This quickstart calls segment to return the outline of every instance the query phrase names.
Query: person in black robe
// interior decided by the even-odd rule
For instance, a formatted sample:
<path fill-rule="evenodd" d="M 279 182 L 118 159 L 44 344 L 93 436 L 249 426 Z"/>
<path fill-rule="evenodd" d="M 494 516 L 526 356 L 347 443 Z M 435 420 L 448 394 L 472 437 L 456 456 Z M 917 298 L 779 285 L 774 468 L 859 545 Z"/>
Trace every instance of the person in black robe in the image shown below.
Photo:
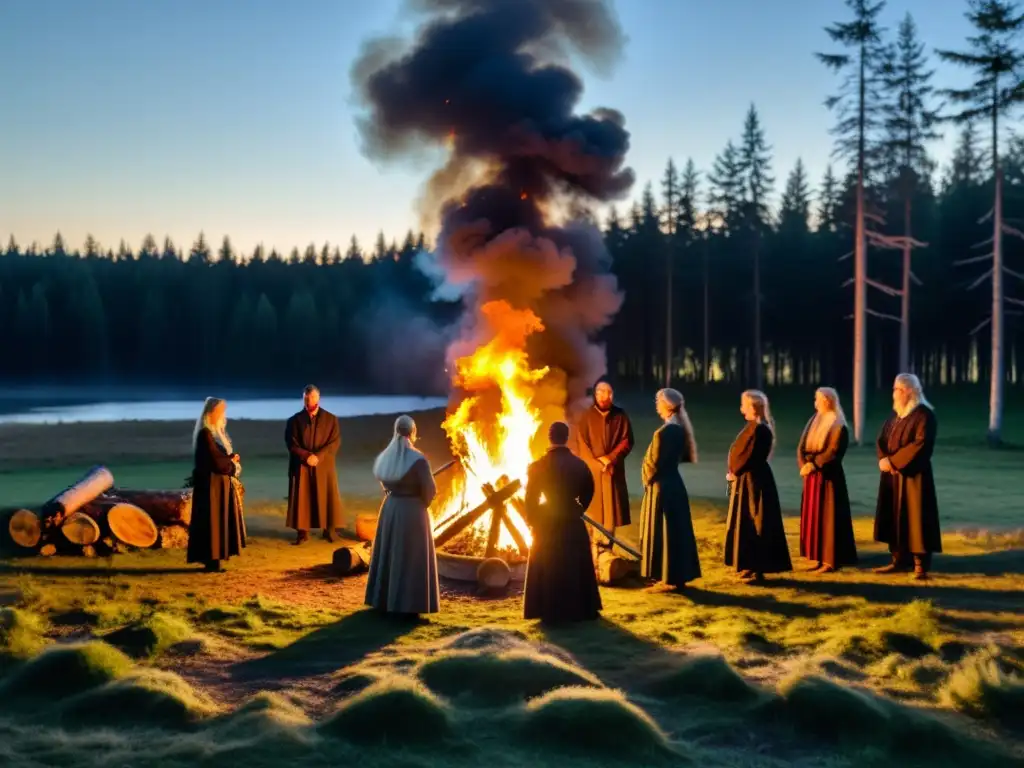
<path fill-rule="evenodd" d="M 219 571 L 222 567 L 221 562 L 241 553 L 246 544 L 246 538 L 240 482 L 241 465 L 239 455 L 232 452 L 232 443 L 226 431 L 226 401 L 216 398 L 207 398 L 193 434 L 194 464 L 191 479 L 193 492 L 189 536 L 186 559 L 188 563 L 202 563 L 207 571 Z"/>
<path fill-rule="evenodd" d="M 852 515 L 845 474 L 842 463 L 849 444 L 849 431 L 836 389 L 822 386 L 815 393 L 815 414 L 808 422 L 798 443 L 797 460 L 803 482 L 801 502 L 800 555 L 816 563 L 814 570 L 824 573 L 832 572 L 846 565 L 854 565 L 858 561 L 852 519 Z"/>
<path fill-rule="evenodd" d="M 930 569 L 932 553 L 942 553 L 941 534 L 935 482 L 931 460 L 937 433 L 937 423 L 933 408 L 924 395 L 922 386 L 916 374 L 902 373 L 895 378 L 893 390 L 893 412 L 883 425 L 876 442 L 880 478 L 874 530 L 874 540 L 888 544 L 892 559 L 890 564 L 874 570 L 879 573 L 890 573 L 908 567 L 912 557 L 915 580 L 925 580 Z"/>
<path fill-rule="evenodd" d="M 729 450 L 727 480 L 730 490 L 725 547 L 725 564 L 739 571 L 741 579 L 760 583 L 764 581 L 764 574 L 791 571 L 792 564 L 786 539 L 777 487 L 769 461 L 775 445 L 775 430 L 767 396 L 759 390 L 748 390 L 741 395 L 741 411 L 748 424 L 739 434 Z"/>
<path fill-rule="evenodd" d="M 661 389 L 656 396 L 656 410 L 664 423 L 654 434 L 641 466 L 644 492 L 641 508 L 641 576 L 678 588 L 701 576 L 701 569 L 687 492 L 678 464 L 697 461 L 697 450 L 692 426 L 685 409 L 682 394 L 674 389 Z"/>
<path fill-rule="evenodd" d="M 629 525 L 631 521 L 629 495 L 624 461 L 635 445 L 631 422 L 625 411 L 614 403 L 614 391 L 607 379 L 601 379 L 595 385 L 593 390 L 594 404 L 580 416 L 576 426 L 576 453 L 590 469 L 594 480 L 595 492 L 587 510 L 587 516 L 614 534 L 617 527 Z M 612 549 L 610 539 L 593 528 L 590 532 L 595 563 L 600 550 Z"/>
<path fill-rule="evenodd" d="M 569 426 L 563 422 L 555 422 L 549 429 L 550 450 L 528 468 L 525 508 L 533 536 L 524 591 L 524 617 L 550 623 L 597 619 L 602 606 L 586 525 L 582 517 L 594 493 L 594 480 L 586 464 L 568 450 Z"/>
<path fill-rule="evenodd" d="M 308 541 L 310 528 L 322 528 L 325 540 L 334 542 L 337 537 L 336 531 L 341 526 L 342 508 L 338 487 L 336 456 L 340 446 L 340 429 L 337 417 L 319 406 L 321 392 L 311 384 L 304 389 L 304 409 L 288 419 L 285 430 L 285 441 L 289 451 L 287 527 L 297 530 L 296 546 Z"/>

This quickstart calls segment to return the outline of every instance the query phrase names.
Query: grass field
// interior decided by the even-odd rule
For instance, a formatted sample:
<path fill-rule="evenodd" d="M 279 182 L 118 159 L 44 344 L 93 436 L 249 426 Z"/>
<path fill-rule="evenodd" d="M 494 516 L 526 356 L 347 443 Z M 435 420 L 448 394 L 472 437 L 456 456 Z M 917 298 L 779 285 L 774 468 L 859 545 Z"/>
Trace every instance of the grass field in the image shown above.
<path fill-rule="evenodd" d="M 1024 453 L 984 449 L 985 406 L 957 395 L 933 397 L 939 415 L 938 484 L 946 547 L 927 584 L 870 573 L 886 556 L 870 539 L 876 475 L 871 448 L 853 449 L 848 461 L 861 566 L 824 576 L 799 570 L 762 587 L 738 583 L 721 564 L 725 450 L 742 424 L 733 398 L 691 396 L 690 409 L 701 450 L 701 464 L 683 469 L 691 491 L 704 577 L 682 594 L 640 585 L 601 589 L 605 610 L 598 624 L 552 630 L 521 619 L 519 594 L 481 600 L 457 585 L 444 585 L 441 613 L 418 625 L 398 624 L 361 610 L 365 576 L 338 578 L 329 569 L 331 546 L 318 540 L 296 549 L 282 523 L 285 474 L 280 424 L 233 422 L 229 427 L 244 461 L 250 546 L 223 574 L 199 574 L 175 551 L 146 551 L 101 560 L 0 558 L 0 647 L 0 764 L 16 768 L 45 765 L 181 766 L 222 764 L 328 766 L 347 761 L 369 766 L 660 765 L 779 767 L 1022 765 L 1024 760 L 1024 546 L 1019 479 Z M 190 424 L 143 424 L 0 427 L 0 506 L 37 505 L 74 480 L 91 464 L 106 463 L 122 487 L 177 487 L 188 471 Z M 379 499 L 368 470 L 373 455 L 388 440 L 392 418 L 345 420 L 339 470 L 349 516 L 375 509 Z M 775 462 L 794 553 L 798 491 L 794 446 L 810 407 L 779 396 L 775 400 L 780 437 Z M 628 401 L 639 444 L 630 461 L 630 479 L 639 490 L 638 464 L 655 423 L 648 400 Z M 448 458 L 437 414 L 418 414 L 424 449 L 436 465 Z M 1006 439 L 1024 444 L 1019 408 L 1007 412 Z M 872 431 L 885 412 L 872 413 Z M 635 524 L 620 533 L 635 539 Z"/>

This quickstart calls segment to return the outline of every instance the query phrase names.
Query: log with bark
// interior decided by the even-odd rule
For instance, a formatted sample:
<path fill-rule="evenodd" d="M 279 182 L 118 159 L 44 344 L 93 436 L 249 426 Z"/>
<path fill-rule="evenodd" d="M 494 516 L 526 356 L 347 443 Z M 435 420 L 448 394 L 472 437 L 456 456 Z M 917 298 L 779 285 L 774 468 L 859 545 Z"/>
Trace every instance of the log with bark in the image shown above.
<path fill-rule="evenodd" d="M 102 466 L 96 466 L 91 469 L 79 480 L 43 504 L 40 511 L 46 528 L 59 528 L 67 517 L 111 488 L 114 482 L 112 473 L 106 468 Z"/>
<path fill-rule="evenodd" d="M 342 546 L 335 550 L 332 559 L 333 568 L 341 575 L 352 575 L 368 570 L 371 557 L 371 549 L 368 543 L 364 543 L 358 546 Z"/>
<path fill-rule="evenodd" d="M 188 488 L 173 490 L 153 490 L 112 488 L 97 498 L 101 500 L 129 503 L 146 511 L 158 526 L 179 525 L 187 527 L 191 521 L 192 499 L 192 490 Z"/>

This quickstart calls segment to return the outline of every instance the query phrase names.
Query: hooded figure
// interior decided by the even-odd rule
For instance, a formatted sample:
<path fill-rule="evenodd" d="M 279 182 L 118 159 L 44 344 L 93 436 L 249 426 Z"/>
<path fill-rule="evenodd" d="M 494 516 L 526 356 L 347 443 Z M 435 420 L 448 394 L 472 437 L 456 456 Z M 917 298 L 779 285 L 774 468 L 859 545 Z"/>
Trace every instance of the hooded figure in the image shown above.
<path fill-rule="evenodd" d="M 625 460 L 634 447 L 634 438 L 631 422 L 624 410 L 613 403 L 614 391 L 606 377 L 598 380 L 593 389 L 594 404 L 583 413 L 577 423 L 577 454 L 586 463 L 594 478 L 595 493 L 587 511 L 588 516 L 613 533 L 616 527 L 629 525 L 631 521 L 625 466 Z M 611 541 L 592 528 L 591 534 L 595 549 L 611 549 Z"/>

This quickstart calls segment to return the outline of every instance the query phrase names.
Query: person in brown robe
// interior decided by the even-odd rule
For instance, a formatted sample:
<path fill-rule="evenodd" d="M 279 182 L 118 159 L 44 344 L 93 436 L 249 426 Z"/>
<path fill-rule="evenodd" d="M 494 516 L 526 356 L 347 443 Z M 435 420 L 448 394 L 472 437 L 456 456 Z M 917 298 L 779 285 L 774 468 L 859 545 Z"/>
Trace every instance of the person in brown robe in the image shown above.
<path fill-rule="evenodd" d="M 731 485 L 724 552 L 726 565 L 739 570 L 741 579 L 761 583 L 766 573 L 777 573 L 793 570 L 786 539 L 777 487 L 769 461 L 775 445 L 775 429 L 767 396 L 759 390 L 748 390 L 741 395 L 741 411 L 748 424 L 738 435 L 729 450 L 726 480 Z"/>
<path fill-rule="evenodd" d="M 642 471 L 644 494 L 641 506 L 641 576 L 678 588 L 702 576 L 687 490 L 679 470 L 680 463 L 697 462 L 697 450 L 692 426 L 686 411 L 682 394 L 674 389 L 667 388 L 659 391 L 655 399 L 657 412 L 664 424 L 655 432 L 643 460 Z"/>
<path fill-rule="evenodd" d="M 572 454 L 568 447 L 569 427 L 563 422 L 555 422 L 549 429 L 550 450 L 529 467 L 525 503 L 527 521 L 533 533 L 524 592 L 524 618 L 551 623 L 597 619 L 602 606 L 586 525 L 582 518 L 594 494 L 595 486 L 591 472 L 583 461 Z"/>
<path fill-rule="evenodd" d="M 321 528 L 326 541 L 335 541 L 342 518 L 342 507 L 338 487 L 336 456 L 340 446 L 340 429 L 337 417 L 319 406 L 321 392 L 311 384 L 304 389 L 304 409 L 288 419 L 285 430 L 285 440 L 289 453 L 289 474 L 286 526 L 297 531 L 296 546 L 308 541 L 310 528 Z"/>
<path fill-rule="evenodd" d="M 846 565 L 856 565 L 857 555 L 847 484 L 842 462 L 849 444 L 849 430 L 836 390 L 830 387 L 823 387 L 816 390 L 814 404 L 816 413 L 808 422 L 798 443 L 797 462 L 803 480 L 800 531 L 800 555 L 816 563 L 814 570 L 824 573 L 832 572 Z"/>
<path fill-rule="evenodd" d="M 614 392 L 610 383 L 603 379 L 597 382 L 593 390 L 594 404 L 580 416 L 576 426 L 576 453 L 588 466 L 593 476 L 595 492 L 586 512 L 589 517 L 614 534 L 616 527 L 629 525 L 631 521 L 629 495 L 624 461 L 633 448 L 635 443 L 630 419 L 623 409 L 614 404 Z M 610 540 L 594 528 L 590 533 L 593 550 L 592 555 L 595 563 L 600 550 L 613 548 Z"/>
<path fill-rule="evenodd" d="M 226 431 L 226 401 L 216 398 L 207 398 L 193 434 L 194 464 L 191 478 L 192 490 L 192 506 L 186 559 L 188 563 L 202 563 L 207 571 L 221 571 L 222 561 L 241 554 L 246 542 L 240 483 L 241 464 L 239 455 L 232 452 L 232 443 Z"/>
<path fill-rule="evenodd" d="M 916 374 L 902 373 L 895 378 L 893 390 L 893 412 L 883 425 L 876 443 L 880 474 L 874 533 L 874 540 L 888 544 L 892 559 L 890 564 L 876 569 L 876 573 L 890 573 L 907 567 L 912 557 L 914 564 L 914 579 L 925 580 L 930 569 L 932 554 L 942 552 L 937 496 L 931 460 L 937 433 L 937 423 L 933 408 L 924 395 L 922 386 Z"/>
<path fill-rule="evenodd" d="M 427 458 L 414 448 L 417 432 L 414 420 L 406 414 L 396 419 L 392 441 L 374 461 L 373 472 L 386 495 L 380 509 L 365 592 L 365 602 L 379 611 L 412 619 L 420 615 L 439 612 L 439 577 L 429 507 L 436 493 L 436 487 Z"/>

